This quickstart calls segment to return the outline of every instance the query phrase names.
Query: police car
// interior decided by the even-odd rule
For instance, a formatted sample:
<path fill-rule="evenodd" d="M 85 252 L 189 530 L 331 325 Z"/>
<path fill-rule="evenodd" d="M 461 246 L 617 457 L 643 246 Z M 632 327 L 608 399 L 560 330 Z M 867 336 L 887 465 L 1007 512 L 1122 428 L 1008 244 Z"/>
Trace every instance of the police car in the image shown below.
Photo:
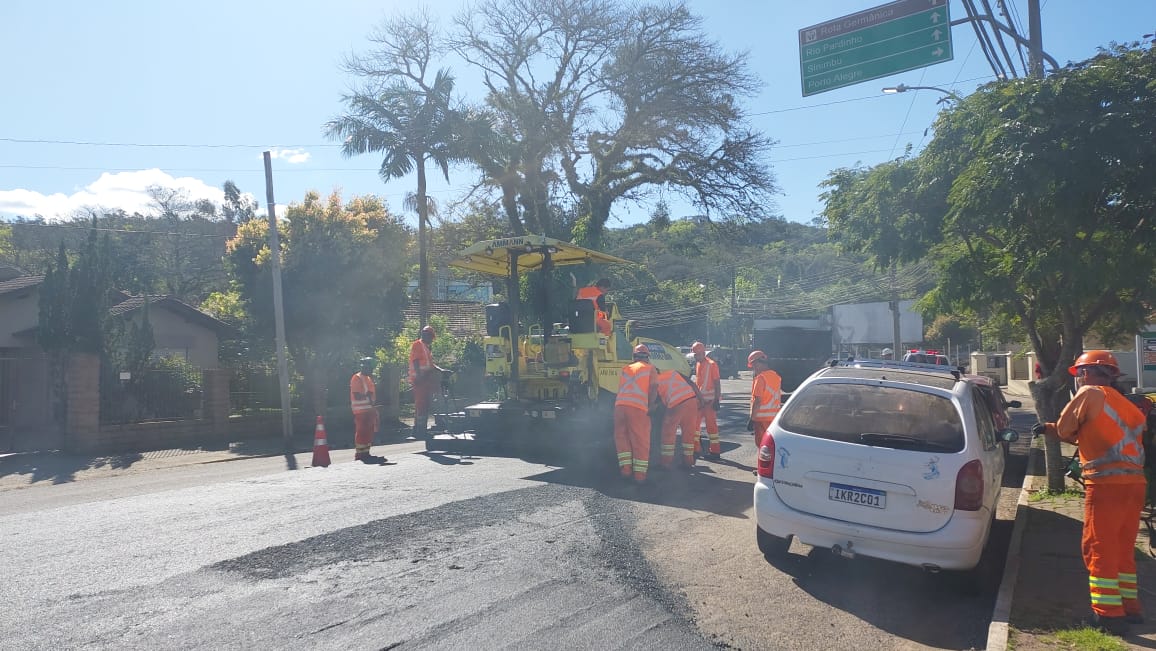
<path fill-rule="evenodd" d="M 1001 488 L 1005 460 L 1001 443 L 1018 440 L 1015 430 L 997 428 L 986 398 L 976 383 L 955 368 L 911 362 L 869 360 L 832 363 L 809 377 L 792 395 L 765 434 L 758 455 L 758 479 L 754 489 L 758 548 L 768 557 L 787 553 L 791 539 L 847 557 L 866 556 L 938 571 L 975 569 L 987 544 Z"/>

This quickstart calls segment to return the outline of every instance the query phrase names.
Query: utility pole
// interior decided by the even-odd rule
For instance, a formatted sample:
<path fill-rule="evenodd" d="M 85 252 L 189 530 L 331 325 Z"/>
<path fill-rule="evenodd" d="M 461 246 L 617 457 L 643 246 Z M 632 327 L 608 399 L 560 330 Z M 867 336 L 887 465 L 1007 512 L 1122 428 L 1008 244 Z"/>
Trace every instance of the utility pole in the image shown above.
<path fill-rule="evenodd" d="M 294 453 L 293 444 L 291 403 L 288 376 L 284 318 L 279 236 L 276 219 L 270 151 L 263 153 L 266 182 L 267 206 L 269 229 L 269 244 L 271 252 L 271 264 L 273 291 L 276 355 L 278 363 L 283 436 L 286 455 L 290 457 Z"/>
<path fill-rule="evenodd" d="M 902 359 L 902 347 L 900 325 L 900 311 L 896 280 L 896 263 L 892 260 L 889 273 L 891 298 L 889 305 L 892 312 L 893 322 L 893 359 L 898 360 Z"/>
<path fill-rule="evenodd" d="M 1029 60 L 1030 76 L 1039 78 L 1043 78 L 1043 53 L 1042 42 L 1041 9 L 1039 0 L 1028 0 L 1029 46 Z"/>
<path fill-rule="evenodd" d="M 1028 0 L 1029 52 L 1030 77 L 1043 79 L 1043 58 L 1041 8 L 1039 0 Z M 1062 492 L 1065 487 L 1064 470 L 1065 458 L 1062 452 L 1059 439 L 1055 437 L 1045 437 L 1045 464 L 1048 488 L 1049 492 Z M 1050 404 L 1050 401 L 1042 400 L 1044 391 L 1048 390 L 1046 380 L 1043 387 L 1033 386 L 1033 398 L 1037 404 Z"/>

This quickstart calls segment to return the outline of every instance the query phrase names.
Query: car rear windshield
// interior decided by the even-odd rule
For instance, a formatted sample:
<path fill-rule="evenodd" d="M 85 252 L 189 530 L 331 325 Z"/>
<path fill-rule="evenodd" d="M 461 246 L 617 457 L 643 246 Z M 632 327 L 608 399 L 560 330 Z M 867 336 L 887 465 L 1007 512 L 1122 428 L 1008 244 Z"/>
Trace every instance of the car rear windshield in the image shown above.
<path fill-rule="evenodd" d="M 794 397 L 780 416 L 779 426 L 787 431 L 830 440 L 919 451 L 960 452 L 964 446 L 964 433 L 960 415 L 951 400 L 941 396 L 906 388 L 853 383 L 817 383 L 806 386 Z"/>

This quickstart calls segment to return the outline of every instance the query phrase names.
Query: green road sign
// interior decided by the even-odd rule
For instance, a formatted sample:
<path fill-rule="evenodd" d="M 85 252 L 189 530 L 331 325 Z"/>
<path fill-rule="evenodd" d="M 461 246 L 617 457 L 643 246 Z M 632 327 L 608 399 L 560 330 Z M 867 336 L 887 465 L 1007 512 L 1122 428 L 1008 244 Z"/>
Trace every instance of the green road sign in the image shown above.
<path fill-rule="evenodd" d="M 891 3 L 799 30 L 801 84 L 803 97 L 951 60 L 953 56 L 948 0 L 899 0 Z"/>

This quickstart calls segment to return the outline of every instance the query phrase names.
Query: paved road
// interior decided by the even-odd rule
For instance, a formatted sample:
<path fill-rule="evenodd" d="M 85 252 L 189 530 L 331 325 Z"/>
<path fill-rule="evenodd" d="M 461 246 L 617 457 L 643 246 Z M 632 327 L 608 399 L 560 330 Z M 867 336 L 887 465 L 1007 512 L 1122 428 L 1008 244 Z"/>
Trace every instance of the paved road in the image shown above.
<path fill-rule="evenodd" d="M 693 475 L 658 475 L 653 485 L 639 489 L 619 484 L 612 477 L 506 458 L 464 458 L 425 454 L 419 444 L 392 445 L 385 468 L 346 463 L 286 472 L 281 458 L 236 461 L 8 491 L 0 499 L 0 564 L 5 570 L 0 637 L 4 647 L 237 648 L 306 646 L 324 648 L 741 648 L 745 649 L 982 648 L 995 593 L 966 596 L 944 577 L 863 559 L 848 561 L 796 545 L 791 557 L 772 566 L 755 550 L 751 512 L 752 443 L 743 426 L 745 381 L 724 381 L 725 458 Z M 1002 559 L 1017 491 L 1009 489 L 993 541 L 997 558 Z M 1007 483 L 1018 486 L 1014 468 Z"/>

